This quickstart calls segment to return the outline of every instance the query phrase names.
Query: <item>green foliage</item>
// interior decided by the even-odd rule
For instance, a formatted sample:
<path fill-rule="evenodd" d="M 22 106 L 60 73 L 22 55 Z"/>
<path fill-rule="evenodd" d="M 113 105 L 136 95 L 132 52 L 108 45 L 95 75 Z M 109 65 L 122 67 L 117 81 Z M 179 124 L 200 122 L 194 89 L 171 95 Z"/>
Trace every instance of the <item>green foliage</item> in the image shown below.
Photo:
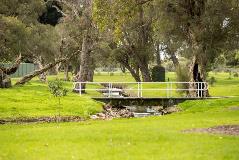
<path fill-rule="evenodd" d="M 233 76 L 235 77 L 239 77 L 239 74 L 238 73 L 234 73 Z"/>
<path fill-rule="evenodd" d="M 49 89 L 51 93 L 54 97 L 62 97 L 66 96 L 68 91 L 67 89 L 63 87 L 63 82 L 58 79 L 57 79 L 53 81 L 50 81 L 48 84 Z"/>
<path fill-rule="evenodd" d="M 0 42 L 0 53 L 1 51 L 0 57 L 0 61 L 9 61 L 15 59 L 18 54 L 21 53 L 24 55 L 22 56 L 26 55 L 26 50 L 27 50 L 29 46 L 29 42 L 28 38 L 30 37 L 31 29 L 32 28 L 28 27 L 21 21 L 15 17 L 7 17 L 0 15 L 0 27 L 1 25 L 0 33 L 1 37 Z"/>
<path fill-rule="evenodd" d="M 58 98 L 52 98 L 51 94 L 49 91 L 49 87 L 44 83 L 40 83 L 35 77 L 31 82 L 23 86 L 16 87 L 16 86 L 10 89 L 1 89 L 0 94 L 0 102 L 1 100 L 0 109 L 0 119 L 14 119 L 21 118 L 44 117 L 48 117 L 46 116 L 52 117 L 56 115 L 56 111 L 60 108 L 56 105 Z M 87 96 L 83 96 L 81 97 L 77 94 L 70 92 L 65 97 L 61 99 L 62 106 L 61 109 L 61 116 L 73 116 L 88 117 L 89 115 L 94 114 L 101 111 L 102 107 L 102 104 L 91 99 Z M 66 88 L 68 90 L 72 89 L 72 82 L 63 82 L 63 88 Z M 54 81 L 56 77 L 54 75 L 53 77 L 49 76 L 49 81 Z M 13 77 L 12 81 L 17 81 Z"/>
<path fill-rule="evenodd" d="M 152 73 L 152 80 L 155 82 L 165 82 L 165 77 L 166 73 L 165 72 L 165 68 L 161 66 L 155 66 L 154 68 L 153 66 Z"/>

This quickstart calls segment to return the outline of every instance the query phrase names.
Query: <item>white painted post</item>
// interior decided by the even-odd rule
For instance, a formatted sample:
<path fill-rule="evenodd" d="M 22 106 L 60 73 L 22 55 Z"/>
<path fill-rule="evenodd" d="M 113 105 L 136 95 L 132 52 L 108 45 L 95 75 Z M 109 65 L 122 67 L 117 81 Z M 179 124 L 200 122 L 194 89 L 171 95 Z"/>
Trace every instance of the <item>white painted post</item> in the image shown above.
<path fill-rule="evenodd" d="M 111 97 L 110 87 L 110 83 L 108 83 L 108 97 Z"/>
<path fill-rule="evenodd" d="M 167 95 L 167 99 L 169 96 L 169 94 L 168 91 L 169 93 L 168 88 L 169 88 L 168 85 L 169 87 L 168 82 L 167 83 L 166 93 Z"/>
<path fill-rule="evenodd" d="M 82 95 L 82 85 L 80 81 L 79 84 L 80 85 L 79 88 L 79 93 L 81 97 Z"/>
<path fill-rule="evenodd" d="M 143 87 L 142 82 L 139 83 L 141 83 L 140 87 L 141 85 L 141 99 L 143 96 Z"/>
<path fill-rule="evenodd" d="M 170 87 L 171 85 L 170 90 L 170 97 L 173 97 L 173 93 L 172 92 L 173 86 L 172 82 L 169 83 L 171 84 Z"/>
<path fill-rule="evenodd" d="M 140 96 L 140 86 L 139 82 L 137 82 L 138 86 L 137 85 L 138 89 L 138 99 Z"/>
<path fill-rule="evenodd" d="M 198 98 L 200 98 L 200 82 L 196 82 L 197 84 L 197 88 Z"/>

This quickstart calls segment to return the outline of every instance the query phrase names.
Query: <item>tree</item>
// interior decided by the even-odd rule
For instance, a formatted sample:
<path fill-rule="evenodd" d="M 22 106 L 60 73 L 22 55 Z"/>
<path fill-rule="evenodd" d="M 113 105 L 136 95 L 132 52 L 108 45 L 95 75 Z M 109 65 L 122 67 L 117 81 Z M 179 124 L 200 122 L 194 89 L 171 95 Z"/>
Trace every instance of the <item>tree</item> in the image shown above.
<path fill-rule="evenodd" d="M 142 77 L 142 81 L 151 81 L 151 78 L 149 70 L 149 63 L 153 54 L 154 47 L 153 43 L 152 34 L 152 29 L 154 10 L 155 12 L 153 5 L 150 4 L 150 1 L 137 0 L 123 1 L 124 0 L 116 1 L 112 1 L 108 0 L 103 2 L 98 0 L 96 0 L 94 4 L 94 19 L 102 30 L 112 32 L 114 38 L 113 40 L 116 44 L 117 50 L 116 54 L 121 53 L 116 59 L 121 65 L 128 69 L 136 81 L 141 81 L 138 70 L 140 70 Z"/>
<path fill-rule="evenodd" d="M 238 27 L 239 23 L 237 16 L 239 12 L 237 0 L 222 1 L 208 0 L 174 0 L 166 1 L 167 0 L 158 2 L 161 12 L 161 17 L 165 20 L 159 22 L 162 29 L 161 34 L 170 33 L 166 31 L 169 29 L 171 30 L 173 29 L 178 31 L 171 34 L 176 37 L 182 41 L 186 44 L 185 50 L 192 52 L 186 56 L 193 60 L 189 67 L 189 76 L 191 82 L 197 82 L 206 81 L 207 69 L 212 63 L 215 59 L 221 53 L 226 50 L 233 50 L 238 47 Z M 189 94 L 192 96 L 196 96 L 196 92 L 194 90 Z M 190 89 L 195 89 L 196 87 L 193 83 L 190 85 Z"/>

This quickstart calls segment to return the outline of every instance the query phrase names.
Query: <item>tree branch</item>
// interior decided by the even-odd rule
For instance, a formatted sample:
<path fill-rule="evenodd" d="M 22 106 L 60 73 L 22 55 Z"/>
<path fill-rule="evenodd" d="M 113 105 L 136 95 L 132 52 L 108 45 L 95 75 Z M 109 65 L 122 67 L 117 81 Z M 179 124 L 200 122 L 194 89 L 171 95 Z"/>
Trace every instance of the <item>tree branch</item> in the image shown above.
<path fill-rule="evenodd" d="M 75 56 L 77 53 L 78 55 L 79 50 L 77 51 L 68 58 L 61 58 L 52 63 L 49 64 L 42 68 L 42 69 L 34 71 L 34 72 L 23 77 L 18 81 L 17 81 L 15 85 L 22 85 L 29 81 L 33 78 L 47 71 L 52 68 L 58 64 L 62 62 L 65 62 L 69 60 Z"/>

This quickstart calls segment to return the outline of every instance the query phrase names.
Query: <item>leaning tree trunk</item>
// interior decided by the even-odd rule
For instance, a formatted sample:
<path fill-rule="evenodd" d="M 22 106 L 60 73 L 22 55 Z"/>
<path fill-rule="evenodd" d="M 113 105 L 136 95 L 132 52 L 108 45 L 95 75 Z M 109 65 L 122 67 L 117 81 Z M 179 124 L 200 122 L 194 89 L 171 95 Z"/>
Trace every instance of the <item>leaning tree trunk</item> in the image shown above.
<path fill-rule="evenodd" d="M 139 68 L 137 67 L 134 69 L 128 65 L 124 66 L 127 68 L 135 80 L 137 82 L 141 82 L 140 76 L 139 73 Z"/>
<path fill-rule="evenodd" d="M 21 53 L 19 56 L 12 67 L 6 68 L 4 67 L 0 67 L 0 88 L 10 88 L 12 86 L 10 77 L 8 76 L 15 73 L 19 67 L 21 62 L 22 56 L 21 58 Z"/>
<path fill-rule="evenodd" d="M 61 59 L 60 59 L 43 67 L 42 69 L 34 71 L 34 72 L 25 76 L 18 81 L 17 81 L 15 85 L 22 85 L 26 83 L 32 79 L 33 78 L 40 75 L 41 74 L 46 72 L 50 69 L 54 67 L 56 65 L 62 62 L 64 62 L 69 59 L 63 58 Z"/>

